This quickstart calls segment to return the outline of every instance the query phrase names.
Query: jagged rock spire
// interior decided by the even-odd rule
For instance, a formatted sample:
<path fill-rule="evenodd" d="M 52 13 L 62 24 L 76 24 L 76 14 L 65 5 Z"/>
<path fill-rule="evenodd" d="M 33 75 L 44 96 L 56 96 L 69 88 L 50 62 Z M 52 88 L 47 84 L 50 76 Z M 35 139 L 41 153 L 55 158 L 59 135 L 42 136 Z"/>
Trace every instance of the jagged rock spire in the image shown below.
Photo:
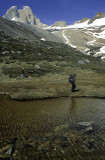
<path fill-rule="evenodd" d="M 6 13 L 3 17 L 10 20 L 19 21 L 24 23 L 31 24 L 35 25 L 41 28 L 43 28 L 43 26 L 46 26 L 44 24 L 39 21 L 41 20 L 37 18 L 33 13 L 30 7 L 28 6 L 24 6 L 23 9 L 19 9 L 18 11 L 17 6 L 15 6 L 11 7 L 10 9 L 8 9 Z"/>

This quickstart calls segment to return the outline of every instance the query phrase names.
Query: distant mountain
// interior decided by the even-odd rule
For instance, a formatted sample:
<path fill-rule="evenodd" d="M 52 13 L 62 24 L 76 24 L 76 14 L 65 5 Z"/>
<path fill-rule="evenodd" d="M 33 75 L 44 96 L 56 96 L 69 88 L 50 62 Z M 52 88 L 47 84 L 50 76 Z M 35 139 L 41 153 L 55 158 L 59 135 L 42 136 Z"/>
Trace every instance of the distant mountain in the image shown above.
<path fill-rule="evenodd" d="M 91 19 L 88 18 L 86 17 L 80 20 L 75 22 L 74 24 L 78 24 L 83 23 Z"/>
<path fill-rule="evenodd" d="M 67 26 L 66 21 L 57 21 L 50 27 L 63 27 Z"/>
<path fill-rule="evenodd" d="M 96 16 L 92 18 L 88 23 L 89 24 L 91 24 L 96 20 L 100 19 L 105 18 L 105 13 L 99 12 L 95 15 Z"/>
<path fill-rule="evenodd" d="M 58 36 L 64 40 L 66 44 L 70 45 L 71 47 L 75 48 L 79 51 L 80 51 L 84 54 L 91 55 L 95 57 L 102 58 L 100 59 L 105 60 L 105 13 L 98 12 L 92 19 L 87 18 L 83 18 L 83 19 L 76 22 L 74 24 L 63 27 L 57 26 L 50 26 L 46 28 L 48 30 L 54 34 Z"/>
<path fill-rule="evenodd" d="M 11 7 L 10 9 L 8 9 L 6 13 L 3 17 L 9 20 L 16 21 L 24 22 L 24 23 L 28 24 L 32 24 L 38 26 L 38 27 L 43 28 L 47 26 L 47 25 L 44 24 L 39 21 L 41 20 L 37 18 L 33 13 L 30 7 L 26 6 L 23 7 L 23 9 L 19 9 L 18 11 L 17 6 L 15 6 Z"/>
<path fill-rule="evenodd" d="M 33 13 L 30 7 L 26 6 L 22 9 L 19 10 L 18 11 L 16 6 L 14 6 L 10 8 L 3 17 L 10 20 L 15 21 L 21 22 L 42 28 L 44 29 L 43 32 L 46 30 L 50 32 L 51 32 L 57 36 L 65 43 L 86 55 L 91 55 L 95 57 L 102 58 L 100 59 L 105 60 L 105 13 L 99 12 L 91 19 L 87 18 L 86 17 L 78 21 L 71 25 L 67 25 L 65 21 L 57 21 L 53 24 L 50 26 L 43 24 Z"/>

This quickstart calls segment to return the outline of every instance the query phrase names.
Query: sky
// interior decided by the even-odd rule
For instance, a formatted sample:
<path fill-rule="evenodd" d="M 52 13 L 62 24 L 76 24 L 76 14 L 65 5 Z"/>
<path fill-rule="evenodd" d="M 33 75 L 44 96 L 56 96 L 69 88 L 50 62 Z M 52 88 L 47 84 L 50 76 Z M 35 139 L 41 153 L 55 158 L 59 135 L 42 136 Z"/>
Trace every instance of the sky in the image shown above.
<path fill-rule="evenodd" d="M 73 24 L 75 22 L 82 19 L 82 18 L 86 17 L 91 19 L 92 18 L 99 12 L 105 12 L 105 0 L 0 0 L 0 16 L 3 16 L 9 8 L 13 6 L 17 6 L 18 9 L 22 9 L 24 6 L 28 6 L 32 9 L 34 16 L 35 14 L 37 18 L 39 18 L 42 23 L 50 25 L 55 23 L 55 21 L 66 21 L 67 25 Z"/>

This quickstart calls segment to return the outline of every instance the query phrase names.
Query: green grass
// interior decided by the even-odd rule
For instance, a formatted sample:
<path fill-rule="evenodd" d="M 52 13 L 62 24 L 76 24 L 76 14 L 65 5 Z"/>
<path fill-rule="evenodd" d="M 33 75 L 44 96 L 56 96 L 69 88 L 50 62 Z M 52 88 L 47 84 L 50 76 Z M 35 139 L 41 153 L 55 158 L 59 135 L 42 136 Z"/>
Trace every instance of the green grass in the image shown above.
<path fill-rule="evenodd" d="M 2 82 L 5 83 L 7 88 L 2 88 L 1 92 L 8 94 L 15 98 L 18 97 L 18 99 L 22 97 L 26 99 L 44 98 L 50 97 L 71 96 L 99 96 L 105 94 L 102 87 L 99 92 L 96 86 L 100 85 L 100 77 L 102 77 L 101 80 L 105 79 L 104 74 L 105 63 L 98 59 L 93 57 L 84 55 L 76 50 L 64 44 L 45 41 L 40 41 L 40 38 L 36 37 L 36 42 L 32 43 L 25 39 L 14 39 L 2 33 L 0 39 L 0 70 Z M 69 74 L 73 74 L 74 73 L 78 74 L 77 75 L 78 87 L 82 90 L 74 94 L 75 95 L 70 95 L 70 85 L 68 82 L 68 78 Z M 23 80 L 21 75 L 21 71 L 24 66 L 25 70 L 25 79 Z M 79 65 L 79 61 L 84 61 L 85 63 Z M 9 53 L 3 54 L 4 51 L 8 51 Z M 93 81 L 96 82 L 96 78 L 98 83 L 94 84 Z M 40 66 L 37 70 L 36 65 Z M 101 81 L 103 86 L 105 84 Z M 89 63 L 86 62 L 88 59 Z M 30 84 L 29 86 L 28 81 Z M 7 84 L 8 81 L 8 86 Z"/>

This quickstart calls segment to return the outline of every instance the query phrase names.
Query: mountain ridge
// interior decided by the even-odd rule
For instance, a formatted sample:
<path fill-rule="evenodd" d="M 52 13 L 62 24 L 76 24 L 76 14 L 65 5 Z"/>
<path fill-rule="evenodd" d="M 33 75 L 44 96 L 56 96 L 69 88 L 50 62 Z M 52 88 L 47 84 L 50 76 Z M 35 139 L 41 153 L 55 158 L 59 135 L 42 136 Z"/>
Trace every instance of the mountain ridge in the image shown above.
<path fill-rule="evenodd" d="M 17 9 L 17 6 L 12 6 L 12 7 L 8 9 L 5 15 L 2 16 L 5 18 L 11 20 L 15 20 L 20 21 L 25 23 L 37 25 L 39 27 L 44 28 L 42 27 L 46 28 L 44 27 L 49 25 L 46 24 L 44 24 L 40 21 L 40 19 L 35 16 L 37 15 L 34 15 L 30 7 L 28 6 L 24 6 L 23 9 Z M 73 26 L 71 25 L 78 23 L 76 24 L 84 22 L 88 20 L 88 24 L 89 24 L 93 23 L 96 19 L 105 18 L 105 11 L 104 13 L 100 12 L 97 12 L 99 13 L 95 13 L 97 14 L 91 19 L 87 17 L 82 18 L 82 19 L 77 21 L 70 25 L 67 25 L 66 21 L 62 20 L 63 21 L 57 21 L 50 26 L 52 27 L 58 27 Z M 46 25 L 44 26 L 42 25 Z"/>
<path fill-rule="evenodd" d="M 3 15 L 3 18 L 5 18 L 9 20 L 18 21 L 28 24 L 32 24 L 37 26 L 41 28 L 45 27 L 43 26 L 48 26 L 44 24 L 40 21 L 40 19 L 35 16 L 32 11 L 30 7 L 28 6 L 24 6 L 23 9 L 17 9 L 17 6 L 14 6 L 9 9 L 7 11 L 5 15 Z"/>
<path fill-rule="evenodd" d="M 76 49 L 84 54 L 91 55 L 97 57 L 102 59 L 100 60 L 105 60 L 105 49 L 104 45 L 105 41 L 105 13 L 99 12 L 91 19 L 87 18 L 86 17 L 78 21 L 71 25 L 67 25 L 65 21 L 57 21 L 53 24 L 50 26 L 43 24 L 42 23 L 33 13 L 30 7 L 26 6 L 23 7 L 23 9 L 17 10 L 17 6 L 13 6 L 13 7 L 9 9 L 3 17 L 13 21 L 17 21 L 18 22 L 20 21 L 27 24 L 30 24 L 31 27 L 36 26 L 43 29 L 53 33 L 53 34 L 57 36 L 66 44 L 72 47 L 72 48 L 76 48 Z M 44 37 L 41 38 L 44 40 Z"/>

